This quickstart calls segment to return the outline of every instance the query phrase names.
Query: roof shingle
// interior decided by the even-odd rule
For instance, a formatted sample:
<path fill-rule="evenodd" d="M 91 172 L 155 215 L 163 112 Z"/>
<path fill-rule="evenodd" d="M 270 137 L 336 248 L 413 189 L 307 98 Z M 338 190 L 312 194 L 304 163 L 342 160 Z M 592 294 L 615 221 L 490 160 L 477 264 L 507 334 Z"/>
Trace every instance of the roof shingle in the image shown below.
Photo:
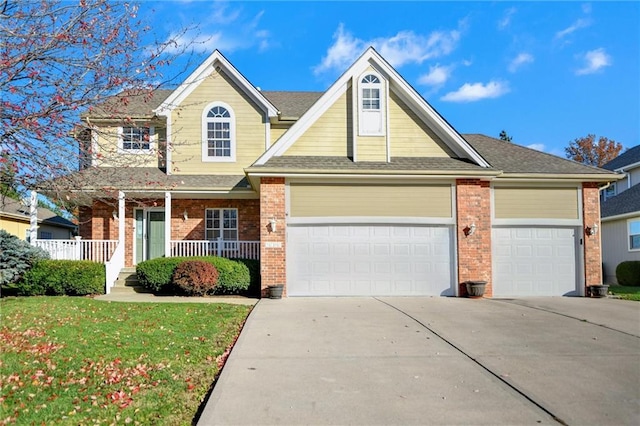
<path fill-rule="evenodd" d="M 640 144 L 627 150 L 612 160 L 602 166 L 602 168 L 612 171 L 636 163 L 640 163 Z"/>
<path fill-rule="evenodd" d="M 637 184 L 617 195 L 608 199 L 601 204 L 601 217 L 603 218 L 635 212 L 640 212 L 640 184 Z"/>

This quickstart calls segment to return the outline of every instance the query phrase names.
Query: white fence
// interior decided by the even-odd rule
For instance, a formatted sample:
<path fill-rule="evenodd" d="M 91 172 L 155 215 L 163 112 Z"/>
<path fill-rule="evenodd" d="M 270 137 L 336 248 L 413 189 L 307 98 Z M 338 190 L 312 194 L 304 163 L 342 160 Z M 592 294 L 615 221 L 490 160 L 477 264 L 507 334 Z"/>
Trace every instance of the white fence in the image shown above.
<path fill-rule="evenodd" d="M 225 241 L 220 239 L 211 241 L 205 240 L 175 240 L 170 242 L 171 246 L 171 256 L 177 257 L 208 256 L 216 256 L 228 258 L 237 258 L 254 259 L 258 260 L 260 257 L 260 241 Z"/>
<path fill-rule="evenodd" d="M 104 263 L 110 260 L 118 244 L 118 240 L 36 240 L 32 243 L 49 253 L 51 259 L 66 260 L 89 260 L 97 262 Z"/>

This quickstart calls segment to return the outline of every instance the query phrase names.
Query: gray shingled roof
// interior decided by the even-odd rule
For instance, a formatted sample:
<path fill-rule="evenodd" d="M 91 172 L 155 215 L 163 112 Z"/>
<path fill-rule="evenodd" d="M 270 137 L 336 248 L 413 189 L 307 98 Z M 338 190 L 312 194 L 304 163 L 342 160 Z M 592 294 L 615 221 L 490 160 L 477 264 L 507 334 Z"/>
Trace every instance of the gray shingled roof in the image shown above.
<path fill-rule="evenodd" d="M 151 191 L 155 190 L 160 191 L 170 190 L 175 191 L 205 190 L 245 190 L 250 188 L 250 184 L 244 175 L 168 175 L 160 169 L 153 167 L 104 167 L 102 168 L 90 168 L 58 179 L 53 186 L 65 188 L 77 188 L 85 190 L 103 190 L 111 188 L 128 191 Z M 39 188 L 45 191 L 52 189 L 45 183 Z"/>
<path fill-rule="evenodd" d="M 0 213 L 5 213 L 14 216 L 22 217 L 27 220 L 30 218 L 30 207 L 17 200 L 5 198 L 3 202 L 0 199 Z M 74 229 L 77 227 L 74 223 L 62 217 L 57 215 L 52 211 L 42 207 L 38 207 L 37 212 L 38 220 L 44 223 L 65 228 Z"/>
<path fill-rule="evenodd" d="M 605 202 L 601 203 L 601 217 L 603 218 L 635 212 L 640 212 L 640 184 L 637 184 L 617 195 L 606 200 Z"/>
<path fill-rule="evenodd" d="M 631 164 L 640 163 L 640 144 L 627 150 L 612 160 L 602 166 L 602 168 L 612 171 L 626 166 Z"/>
<path fill-rule="evenodd" d="M 83 113 L 82 117 L 109 119 L 126 117 L 137 118 L 154 118 L 153 110 L 157 108 L 174 90 L 162 89 L 157 89 L 151 92 L 125 91 L 109 99 L 100 105 L 96 106 L 91 113 L 87 112 Z"/>
<path fill-rule="evenodd" d="M 506 173 L 549 174 L 607 174 L 611 172 L 599 168 L 588 166 L 566 159 L 511 143 L 479 134 L 462 134 L 463 138 L 493 167 Z"/>
<path fill-rule="evenodd" d="M 284 91 L 262 91 L 262 94 L 279 109 L 282 118 L 300 118 L 323 94 L 323 92 Z"/>
<path fill-rule="evenodd" d="M 254 168 L 317 170 L 373 171 L 396 171 L 400 170 L 423 171 L 431 170 L 440 171 L 486 171 L 488 170 L 465 160 L 446 157 L 429 157 L 425 158 L 415 157 L 393 157 L 390 163 L 382 162 L 354 162 L 348 157 L 314 156 L 280 156 L 269 159 L 265 164 L 260 166 L 255 165 L 251 168 Z"/>

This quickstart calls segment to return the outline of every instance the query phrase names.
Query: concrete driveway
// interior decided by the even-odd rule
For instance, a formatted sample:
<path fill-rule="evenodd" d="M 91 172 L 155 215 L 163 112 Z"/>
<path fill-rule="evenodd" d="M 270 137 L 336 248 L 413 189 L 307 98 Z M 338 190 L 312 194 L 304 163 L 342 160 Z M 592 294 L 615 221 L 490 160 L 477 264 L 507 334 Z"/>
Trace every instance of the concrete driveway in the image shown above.
<path fill-rule="evenodd" d="M 619 300 L 576 298 L 533 298 L 506 300 L 443 298 L 385 298 L 292 298 L 280 300 L 261 300 L 252 312 L 200 418 L 199 425 L 244 424 L 492 424 L 556 424 L 605 425 L 640 424 L 640 303 Z"/>

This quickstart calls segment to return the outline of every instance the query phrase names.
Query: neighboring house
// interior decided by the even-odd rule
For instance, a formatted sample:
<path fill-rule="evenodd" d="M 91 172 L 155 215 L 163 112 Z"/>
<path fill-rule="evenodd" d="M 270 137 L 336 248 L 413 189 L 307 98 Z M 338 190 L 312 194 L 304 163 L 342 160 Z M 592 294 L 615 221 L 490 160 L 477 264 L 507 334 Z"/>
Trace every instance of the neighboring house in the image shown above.
<path fill-rule="evenodd" d="M 262 91 L 249 82 L 219 51 L 214 52 L 173 92 L 159 92 L 147 103 L 130 101 L 126 122 L 96 111 L 84 119 L 93 126 L 84 170 L 67 178 L 76 182 L 78 195 L 102 194 L 102 198 L 89 199 L 80 211 L 80 234 L 84 239 L 116 241 L 111 263 L 130 266 L 147 259 L 160 256 L 217 254 L 260 258 L 263 295 L 269 285 L 284 284 L 288 296 L 401 295 L 464 295 L 464 281 L 487 280 L 486 295 L 495 297 L 537 295 L 585 295 L 585 285 L 601 284 L 600 235 L 586 232 L 600 224 L 599 188 L 618 178 L 615 174 L 482 135 L 461 135 L 371 47 L 324 93 Z"/>
<path fill-rule="evenodd" d="M 30 207 L 28 203 L 4 197 L 0 199 L 0 229 L 5 230 L 11 234 L 25 240 L 29 240 L 30 224 Z M 53 239 L 62 240 L 69 240 L 77 233 L 77 225 L 47 209 L 43 208 L 37 208 L 37 238 L 43 240 L 49 240 Z"/>
<path fill-rule="evenodd" d="M 623 261 L 632 260 L 640 261 L 640 145 L 629 149 L 603 166 L 603 168 L 620 174 L 623 179 L 612 183 L 602 191 L 601 213 L 602 221 L 602 240 L 604 279 L 606 283 L 616 283 L 615 271 L 618 264 Z"/>

